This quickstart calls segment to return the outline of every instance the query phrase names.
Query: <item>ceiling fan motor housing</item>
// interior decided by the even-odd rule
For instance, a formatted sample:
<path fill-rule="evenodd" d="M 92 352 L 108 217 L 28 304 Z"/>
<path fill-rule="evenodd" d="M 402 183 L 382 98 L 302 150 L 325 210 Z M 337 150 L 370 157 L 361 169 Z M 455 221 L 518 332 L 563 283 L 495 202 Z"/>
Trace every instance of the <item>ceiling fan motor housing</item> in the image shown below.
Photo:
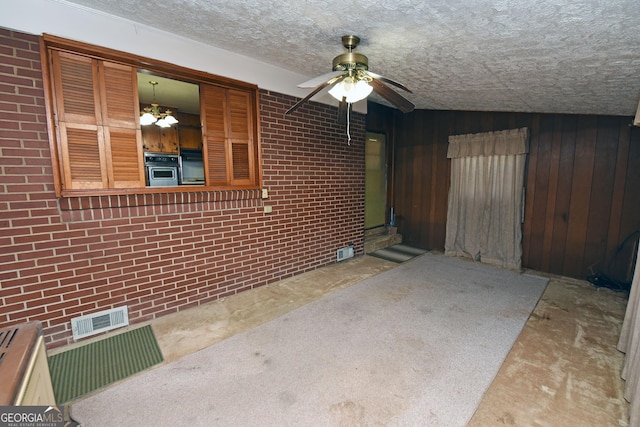
<path fill-rule="evenodd" d="M 348 49 L 348 52 L 337 56 L 333 59 L 333 71 L 367 70 L 368 70 L 368 58 L 364 55 L 358 53 L 354 53 L 352 50 L 356 48 L 360 41 L 360 37 L 353 35 L 346 35 L 342 37 L 342 43 L 345 48 Z"/>
<path fill-rule="evenodd" d="M 333 60 L 333 71 L 344 71 L 360 69 L 363 70 L 368 70 L 368 58 L 364 55 L 357 53 L 352 52 L 348 52 L 335 57 Z"/>

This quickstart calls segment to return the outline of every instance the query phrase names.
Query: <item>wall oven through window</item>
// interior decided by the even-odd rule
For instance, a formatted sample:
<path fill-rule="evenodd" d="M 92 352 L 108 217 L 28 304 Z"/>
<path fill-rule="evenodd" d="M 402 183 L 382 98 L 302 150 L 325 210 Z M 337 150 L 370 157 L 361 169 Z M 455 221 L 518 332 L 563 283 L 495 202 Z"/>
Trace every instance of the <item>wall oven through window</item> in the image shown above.
<path fill-rule="evenodd" d="M 147 186 L 153 187 L 162 186 L 176 186 L 179 184 L 178 171 L 178 155 L 158 153 L 151 153 L 147 152 L 145 155 L 145 163 Z"/>

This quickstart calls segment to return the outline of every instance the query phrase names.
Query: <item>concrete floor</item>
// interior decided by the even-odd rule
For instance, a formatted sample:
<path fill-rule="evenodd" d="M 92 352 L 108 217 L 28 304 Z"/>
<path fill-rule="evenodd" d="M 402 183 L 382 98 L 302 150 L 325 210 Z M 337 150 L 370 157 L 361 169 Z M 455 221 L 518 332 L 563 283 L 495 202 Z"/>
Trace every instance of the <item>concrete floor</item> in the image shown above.
<path fill-rule="evenodd" d="M 549 285 L 469 424 L 473 426 L 511 425 L 516 426 L 628 426 L 628 403 L 622 398 L 623 383 L 619 376 L 624 356 L 615 349 L 626 305 L 626 295 L 603 289 L 597 289 L 587 282 L 552 277 Z M 240 332 L 266 322 L 325 295 L 397 266 L 392 262 L 365 255 L 303 274 L 192 309 L 164 317 L 151 323 L 167 363 Z"/>
<path fill-rule="evenodd" d="M 624 383 L 620 376 L 625 355 L 616 349 L 627 301 L 627 295 L 596 287 L 585 281 L 552 278 L 539 302 L 478 408 L 469 425 L 474 427 L 495 426 L 629 426 L 629 404 L 623 398 Z"/>

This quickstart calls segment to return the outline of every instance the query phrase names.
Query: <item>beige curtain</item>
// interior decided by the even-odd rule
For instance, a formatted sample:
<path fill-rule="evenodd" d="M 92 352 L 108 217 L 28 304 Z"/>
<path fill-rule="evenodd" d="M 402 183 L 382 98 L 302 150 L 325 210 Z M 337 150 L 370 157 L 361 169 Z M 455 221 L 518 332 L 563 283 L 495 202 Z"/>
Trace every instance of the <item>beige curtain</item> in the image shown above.
<path fill-rule="evenodd" d="M 449 136 L 448 156 L 451 160 L 451 184 L 449 192 L 445 247 L 445 255 L 469 257 L 474 260 L 506 268 L 520 269 L 522 253 L 522 217 L 524 198 L 523 186 L 526 157 L 529 147 L 529 133 L 527 128 L 476 134 Z"/>
<path fill-rule="evenodd" d="M 618 349 L 626 354 L 622 372 L 622 378 L 626 381 L 624 393 L 624 398 L 630 402 L 630 426 L 636 426 L 640 425 L 640 256 L 637 256 L 632 284 L 621 333 L 618 344 Z"/>

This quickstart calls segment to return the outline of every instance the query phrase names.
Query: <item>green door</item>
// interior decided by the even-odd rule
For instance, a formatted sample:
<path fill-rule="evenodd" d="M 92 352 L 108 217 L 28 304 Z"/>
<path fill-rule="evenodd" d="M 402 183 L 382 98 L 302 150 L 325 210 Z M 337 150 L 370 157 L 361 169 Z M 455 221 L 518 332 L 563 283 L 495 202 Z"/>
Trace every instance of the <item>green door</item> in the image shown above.
<path fill-rule="evenodd" d="M 385 224 L 387 182 L 386 145 L 386 139 L 384 134 L 372 133 L 368 132 L 366 135 L 365 154 L 365 166 L 366 170 L 365 179 L 365 229 L 370 229 L 386 225 Z"/>

